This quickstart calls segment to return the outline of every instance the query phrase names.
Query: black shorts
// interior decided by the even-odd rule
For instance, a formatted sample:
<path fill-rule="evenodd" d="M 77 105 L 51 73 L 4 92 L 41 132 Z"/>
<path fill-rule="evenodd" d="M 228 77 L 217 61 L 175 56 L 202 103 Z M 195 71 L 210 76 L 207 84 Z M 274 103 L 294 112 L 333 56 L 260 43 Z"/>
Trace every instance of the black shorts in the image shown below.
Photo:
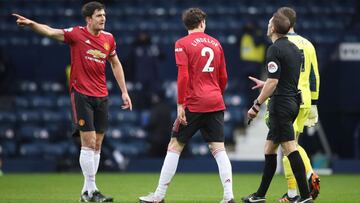
<path fill-rule="evenodd" d="M 79 136 L 79 131 L 96 131 L 96 133 L 103 133 L 106 131 L 108 124 L 108 97 L 97 97 L 87 96 L 76 91 L 72 89 L 71 96 L 72 114 L 73 122 L 75 129 L 73 136 Z"/>
<path fill-rule="evenodd" d="M 267 140 L 271 140 L 277 144 L 288 141 L 294 140 L 295 138 L 294 134 L 293 123 L 298 115 L 299 109 L 300 104 L 298 100 L 294 97 L 272 96 L 270 100 L 268 105 L 269 113 L 269 130 Z"/>
<path fill-rule="evenodd" d="M 178 119 L 175 120 L 172 130 L 172 137 L 176 137 L 179 142 L 186 144 L 195 133 L 196 133 L 199 129 L 203 138 L 206 142 L 224 142 L 224 111 L 220 111 L 203 113 L 191 112 L 187 109 L 185 109 L 185 113 L 188 125 L 181 125 Z"/>

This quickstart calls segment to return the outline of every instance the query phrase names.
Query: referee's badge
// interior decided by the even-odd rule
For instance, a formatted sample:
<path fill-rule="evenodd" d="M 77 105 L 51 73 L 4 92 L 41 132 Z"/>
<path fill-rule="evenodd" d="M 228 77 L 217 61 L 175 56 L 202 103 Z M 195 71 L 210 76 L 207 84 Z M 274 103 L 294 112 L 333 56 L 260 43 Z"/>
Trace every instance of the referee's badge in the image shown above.
<path fill-rule="evenodd" d="M 267 68 L 270 73 L 275 73 L 278 69 L 278 67 L 276 63 L 272 61 L 271 61 L 267 64 Z"/>

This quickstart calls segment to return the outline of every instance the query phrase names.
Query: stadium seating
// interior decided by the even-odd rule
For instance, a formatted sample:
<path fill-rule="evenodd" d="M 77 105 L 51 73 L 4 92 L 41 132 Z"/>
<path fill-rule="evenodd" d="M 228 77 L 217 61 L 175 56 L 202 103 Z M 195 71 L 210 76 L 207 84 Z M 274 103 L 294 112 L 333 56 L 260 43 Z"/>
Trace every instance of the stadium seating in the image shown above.
<path fill-rule="evenodd" d="M 18 13 L 54 27 L 64 28 L 84 24 L 80 13 L 81 1 L 69 0 L 32 0 L 14 0 L 6 3 L 0 2 L 0 18 L 3 19 L 0 25 L 0 46 L 5 47 L 17 70 L 16 92 L 13 101 L 13 109 L 0 111 L 0 144 L 3 156 L 48 157 L 61 157 L 69 155 L 77 156 L 77 147 L 69 136 L 72 128 L 71 123 L 70 99 L 68 95 L 64 68 L 70 63 L 67 47 L 55 41 L 49 40 L 29 31 L 19 29 L 10 13 Z M 176 82 L 176 71 L 173 54 L 173 45 L 176 40 L 186 34 L 180 19 L 181 11 L 188 7 L 199 6 L 208 13 L 207 31 L 218 38 L 224 47 L 229 71 L 238 65 L 236 38 L 240 30 L 247 21 L 255 20 L 265 32 L 267 28 L 268 19 L 277 8 L 290 2 L 279 0 L 266 1 L 236 0 L 225 0 L 221 1 L 205 0 L 194 1 L 188 0 L 114 0 L 107 3 L 107 23 L 106 28 L 116 36 L 119 55 L 125 57 L 128 53 L 135 38 L 140 31 L 146 31 L 167 55 L 165 60 L 161 65 L 161 73 L 164 77 L 162 86 L 165 90 L 168 102 L 173 108 L 172 119 L 176 118 Z M 332 1 L 320 0 L 311 1 L 299 0 L 290 3 L 297 8 L 298 16 L 297 31 L 317 44 L 319 63 L 321 67 L 323 59 L 327 59 L 340 41 L 356 42 L 360 41 L 359 29 L 348 29 L 356 12 L 355 8 L 356 0 L 336 0 Z M 134 111 L 121 111 L 122 100 L 116 83 L 111 75 L 108 79 L 109 97 L 109 128 L 107 132 L 108 147 L 118 150 L 128 157 L 137 157 L 146 155 L 149 148 L 147 133 L 144 129 L 149 119 L 149 109 L 138 108 L 136 104 L 143 100 L 143 88 L 141 83 L 127 83 L 134 105 Z M 244 125 L 245 119 L 246 95 L 239 94 L 234 83 L 237 77 L 229 74 L 232 78 L 229 82 L 225 98 L 226 105 L 224 133 L 226 144 L 234 144 L 233 131 L 239 126 Z M 189 144 L 189 152 L 194 155 L 209 156 L 210 152 L 198 133 Z M 18 60 L 20 54 L 22 59 Z"/>

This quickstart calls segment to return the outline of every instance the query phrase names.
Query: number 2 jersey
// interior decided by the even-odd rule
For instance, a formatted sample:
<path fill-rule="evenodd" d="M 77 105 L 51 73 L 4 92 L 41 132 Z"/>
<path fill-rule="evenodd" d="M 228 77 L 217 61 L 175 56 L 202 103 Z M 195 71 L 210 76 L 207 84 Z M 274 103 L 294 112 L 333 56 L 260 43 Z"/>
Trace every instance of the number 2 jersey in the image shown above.
<path fill-rule="evenodd" d="M 176 63 L 178 67 L 178 103 L 189 109 L 190 112 L 212 112 L 224 110 L 225 106 L 223 98 L 223 94 L 227 83 L 227 76 L 225 59 L 223 50 L 218 40 L 202 32 L 193 32 L 175 42 L 175 53 Z M 185 77 L 187 82 L 183 83 L 183 81 Z"/>

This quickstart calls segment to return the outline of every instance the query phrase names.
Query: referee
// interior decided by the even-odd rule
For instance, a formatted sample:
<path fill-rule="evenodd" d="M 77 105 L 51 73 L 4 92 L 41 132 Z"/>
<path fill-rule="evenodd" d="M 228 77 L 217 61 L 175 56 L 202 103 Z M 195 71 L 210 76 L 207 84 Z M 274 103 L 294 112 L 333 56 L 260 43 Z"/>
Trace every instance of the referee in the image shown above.
<path fill-rule="evenodd" d="M 287 39 L 286 35 L 290 28 L 290 22 L 288 18 L 277 11 L 269 21 L 267 34 L 273 43 L 268 49 L 266 59 L 268 77 L 260 94 L 248 112 L 248 119 L 250 120 L 255 118 L 260 110 L 260 106 L 270 97 L 269 106 L 269 121 L 270 125 L 265 147 L 265 163 L 262 180 L 260 186 L 256 192 L 246 197 L 241 198 L 243 202 L 250 202 L 265 203 L 265 196 L 274 174 L 276 170 L 277 158 L 277 149 L 280 144 L 289 160 L 297 182 L 301 197 L 295 202 L 304 203 L 312 203 L 313 201 L 309 193 L 305 172 L 305 168 L 298 151 L 296 147 L 293 125 L 292 125 L 298 114 L 301 101 L 301 93 L 297 88 L 303 56 L 297 47 Z"/>

